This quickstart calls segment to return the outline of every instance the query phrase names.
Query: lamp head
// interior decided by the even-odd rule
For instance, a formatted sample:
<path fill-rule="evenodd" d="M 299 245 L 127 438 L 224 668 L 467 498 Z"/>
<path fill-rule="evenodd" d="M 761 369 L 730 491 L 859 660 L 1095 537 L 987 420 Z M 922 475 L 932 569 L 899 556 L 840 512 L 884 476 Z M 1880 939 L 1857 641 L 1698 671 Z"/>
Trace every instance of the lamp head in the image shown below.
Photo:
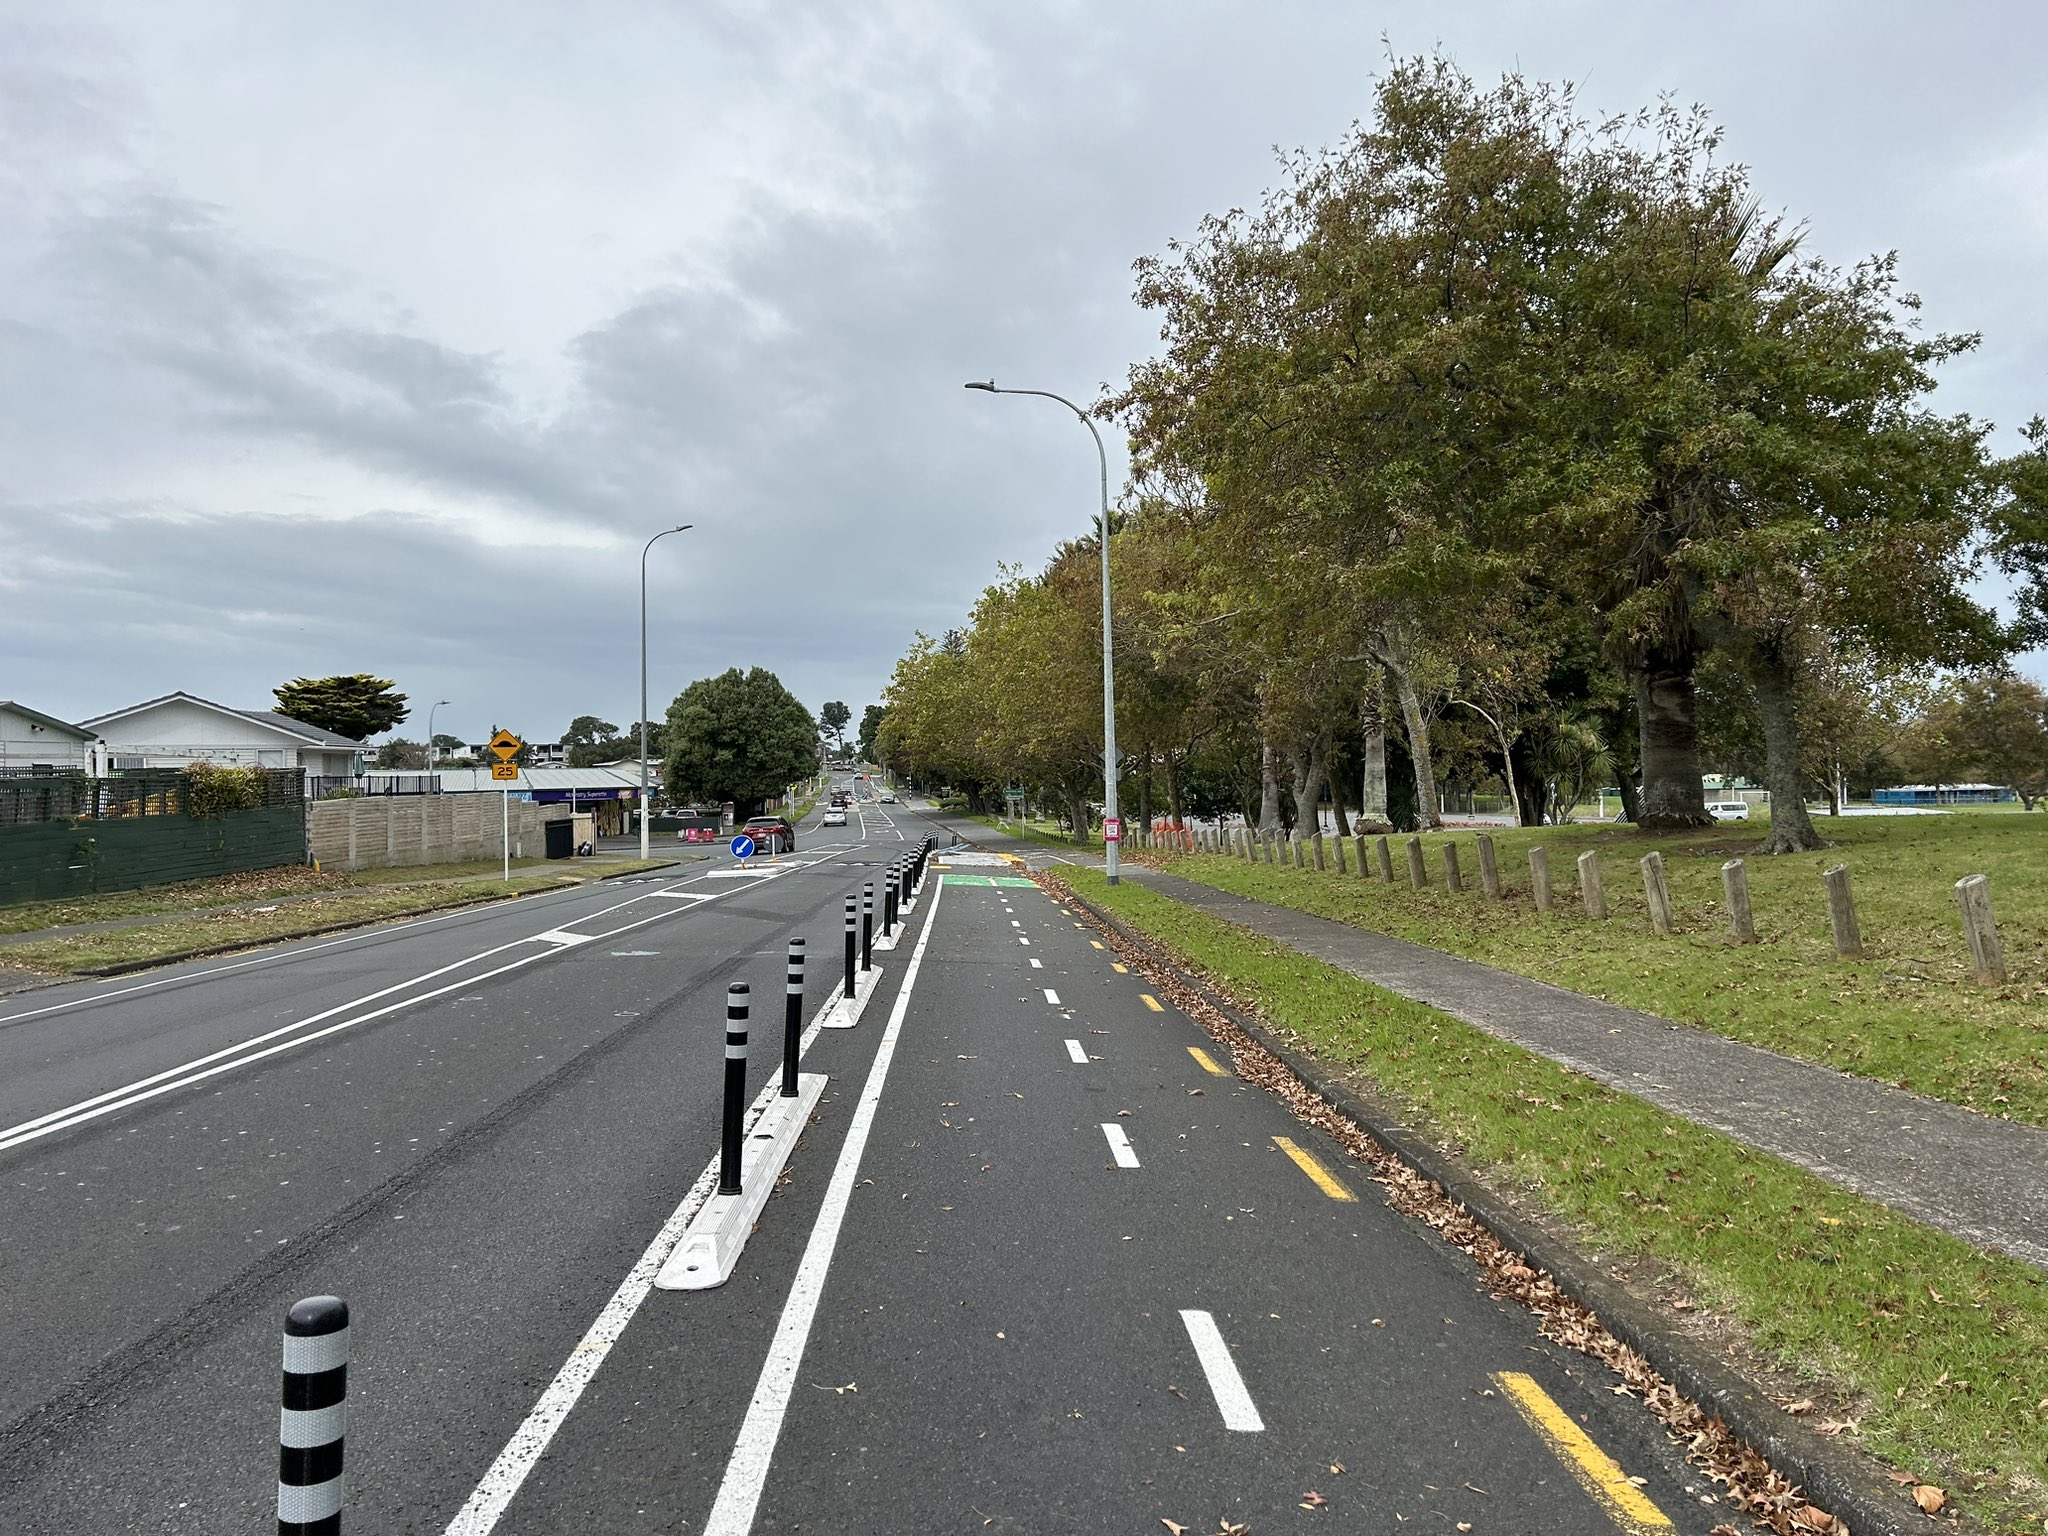
<path fill-rule="evenodd" d="M 986 382 L 976 381 L 967 382 L 963 387 L 972 390 L 979 390 L 994 393 L 998 391 L 993 379 Z"/>
<path fill-rule="evenodd" d="M 695 525 L 686 523 L 687 524 L 678 525 L 670 531 L 674 531 L 678 532 L 691 530 Z"/>

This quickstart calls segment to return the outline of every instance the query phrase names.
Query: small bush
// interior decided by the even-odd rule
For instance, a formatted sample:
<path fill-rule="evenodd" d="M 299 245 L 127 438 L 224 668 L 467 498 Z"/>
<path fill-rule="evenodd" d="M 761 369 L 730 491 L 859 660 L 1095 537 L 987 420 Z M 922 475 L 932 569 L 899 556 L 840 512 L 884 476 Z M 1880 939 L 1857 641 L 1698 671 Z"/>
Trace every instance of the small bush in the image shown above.
<path fill-rule="evenodd" d="M 223 816 L 236 811 L 260 808 L 264 802 L 267 782 L 263 769 L 253 766 L 227 766 L 195 761 L 183 769 L 187 782 L 186 806 L 189 815 L 207 819 Z"/>

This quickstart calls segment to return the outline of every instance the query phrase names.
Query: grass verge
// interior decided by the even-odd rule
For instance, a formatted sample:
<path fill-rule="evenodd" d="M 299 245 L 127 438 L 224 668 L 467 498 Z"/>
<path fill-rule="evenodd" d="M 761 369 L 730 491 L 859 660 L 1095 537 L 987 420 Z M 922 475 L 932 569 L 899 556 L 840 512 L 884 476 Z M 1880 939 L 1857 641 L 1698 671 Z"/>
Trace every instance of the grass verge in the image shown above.
<path fill-rule="evenodd" d="M 1162 868 L 1214 885 L 1424 944 L 1804 1059 L 1817 1061 L 1988 1113 L 2048 1125 L 2048 817 L 1962 814 L 1941 817 L 1820 819 L 1834 845 L 1821 852 L 1746 860 L 1760 942 L 1738 946 L 1726 940 L 1720 865 L 1756 846 L 1757 827 L 1725 826 L 1680 837 L 1643 835 L 1628 827 L 1571 826 L 1494 832 L 1506 899 L 1494 902 L 1478 893 L 1477 848 L 1469 831 L 1423 837 L 1432 889 L 1412 889 L 1400 838 L 1393 840 L 1395 883 L 1211 857 L 1153 856 Z M 1972 872 L 1989 875 L 2008 966 L 2008 983 L 1987 987 L 1972 979 L 1954 901 L 1953 882 Z M 1867 955 L 1847 960 L 1834 954 L 1823 894 L 1822 870 L 1840 862 L 1851 871 Z M 1653 849 L 1663 856 L 1680 931 L 1667 937 L 1651 932 L 1638 861 Z M 1574 861 L 1589 850 L 1598 857 L 1611 915 L 1601 922 L 1583 914 Z M 1538 843 L 1547 848 L 1556 908 L 1539 914 L 1529 894 L 1527 850 Z M 1445 892 L 1441 848 L 1457 842 L 1466 891 Z"/>
<path fill-rule="evenodd" d="M 653 860 L 584 864 L 556 874 L 519 879 L 519 863 L 510 886 L 502 878 L 349 883 L 319 889 L 319 893 L 263 909 L 254 906 L 168 917 L 164 920 L 12 944 L 0 949 L 0 967 L 52 975 L 66 975 L 178 956 L 197 950 L 253 945 L 337 926 L 363 924 L 548 890 L 657 867 L 669 861 Z"/>
<path fill-rule="evenodd" d="M 968 818 L 992 830 L 1067 852 L 1102 852 L 1104 845 L 1099 833 L 1092 833 L 1089 842 L 1077 844 L 1053 822 L 1036 818 L 1020 823 L 987 816 L 970 814 Z"/>
<path fill-rule="evenodd" d="M 1746 1353 L 1823 1405 L 1824 1427 L 1923 1479 L 1939 1482 L 1993 1531 L 2041 1531 L 2048 1506 L 2041 1479 L 2048 1442 L 2048 1279 L 2027 1265 L 1984 1253 L 1771 1157 L 1583 1077 L 1486 1033 L 1128 882 L 1111 889 L 1098 871 L 1063 868 L 1053 876 L 1157 941 L 1309 1050 L 1330 1072 L 1399 1107 L 1431 1138 L 1454 1146 L 1482 1178 L 1561 1221 L 1604 1265 L 1635 1273 L 1653 1301 L 1684 1300 L 1693 1332 L 1735 1331 Z"/>

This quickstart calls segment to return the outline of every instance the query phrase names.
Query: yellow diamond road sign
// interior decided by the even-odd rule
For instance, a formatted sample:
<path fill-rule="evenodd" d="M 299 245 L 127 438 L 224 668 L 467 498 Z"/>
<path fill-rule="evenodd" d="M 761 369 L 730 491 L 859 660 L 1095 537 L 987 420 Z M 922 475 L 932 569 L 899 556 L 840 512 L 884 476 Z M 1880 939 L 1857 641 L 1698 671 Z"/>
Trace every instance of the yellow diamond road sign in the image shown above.
<path fill-rule="evenodd" d="M 520 771 L 517 765 L 511 762 L 502 762 L 491 765 L 493 780 L 516 781 L 520 776 Z"/>
<path fill-rule="evenodd" d="M 488 744 L 488 750 L 502 762 L 509 763 L 519 754 L 523 746 L 521 739 L 507 730 L 500 730 Z"/>

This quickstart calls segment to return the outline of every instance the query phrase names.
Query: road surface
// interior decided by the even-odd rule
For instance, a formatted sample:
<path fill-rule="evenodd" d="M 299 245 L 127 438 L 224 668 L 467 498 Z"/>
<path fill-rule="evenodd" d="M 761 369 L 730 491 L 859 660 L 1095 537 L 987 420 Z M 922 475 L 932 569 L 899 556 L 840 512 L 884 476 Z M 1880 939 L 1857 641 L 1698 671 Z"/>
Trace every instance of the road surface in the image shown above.
<path fill-rule="evenodd" d="M 1389 1212 L 1355 1163 L 1229 1071 L 1228 1056 L 1010 866 L 959 861 L 929 885 L 858 1029 L 816 1033 L 804 1067 L 830 1076 L 824 1100 L 727 1286 L 670 1293 L 646 1285 L 715 1152 L 726 984 L 755 988 L 753 1083 L 776 1070 L 785 941 L 807 938 L 815 1007 L 837 974 L 843 898 L 928 829 L 866 786 L 847 829 L 800 828 L 800 850 L 763 876 L 707 865 L 102 983 L 43 989 L 0 1006 L 0 1363 L 0 1531 L 73 1533 L 267 1530 L 274 1488 L 279 1320 L 296 1297 L 333 1291 L 353 1308 L 347 1529 L 364 1532 L 769 1531 L 1265 1531 L 1312 1518 L 1349 1530 L 1708 1531 L 1720 1515 L 1662 1432 L 1593 1365 L 1541 1341 L 1530 1318 L 1483 1295 L 1463 1257 Z"/>

